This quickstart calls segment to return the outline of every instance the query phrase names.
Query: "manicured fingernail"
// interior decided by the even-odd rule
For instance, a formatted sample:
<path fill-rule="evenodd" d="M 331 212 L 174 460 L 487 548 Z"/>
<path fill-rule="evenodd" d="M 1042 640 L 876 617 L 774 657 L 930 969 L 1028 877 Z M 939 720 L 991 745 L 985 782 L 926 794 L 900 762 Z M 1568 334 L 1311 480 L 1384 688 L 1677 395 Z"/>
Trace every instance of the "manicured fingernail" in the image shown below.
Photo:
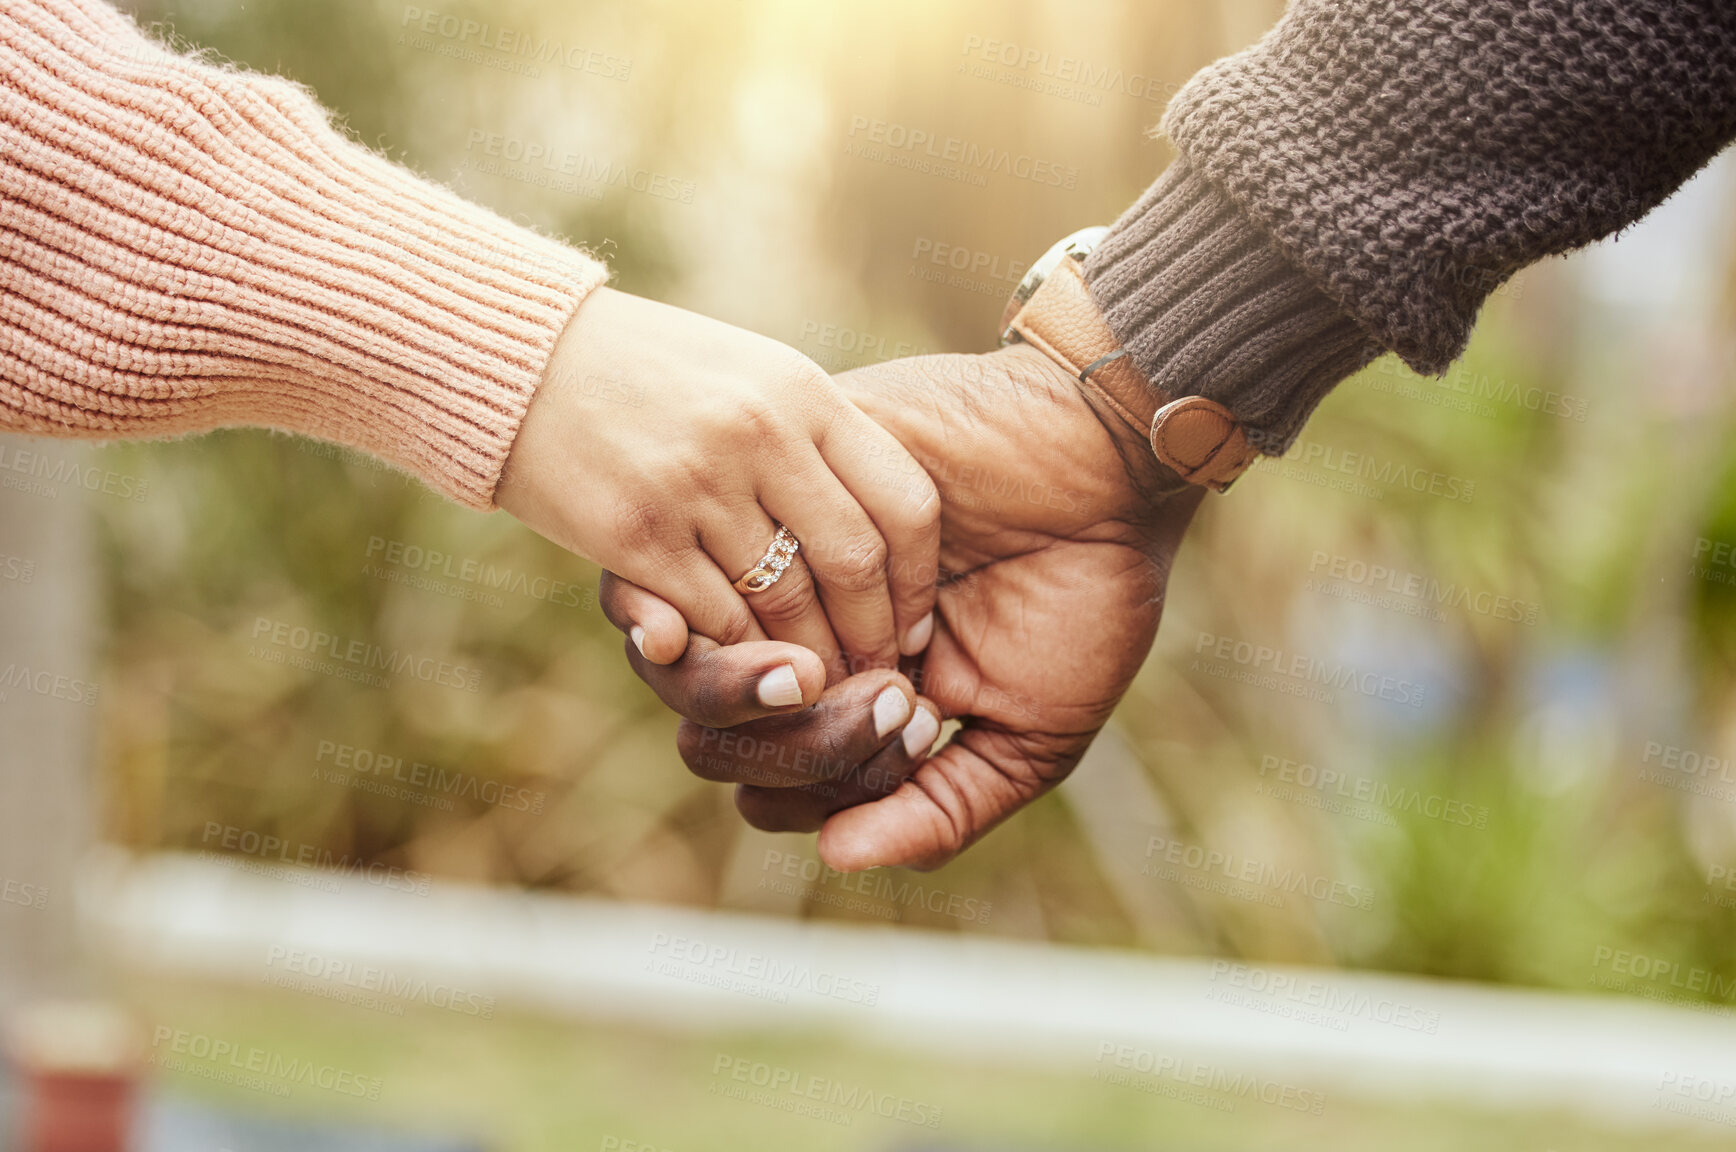
<path fill-rule="evenodd" d="M 874 736 L 885 736 L 903 727 L 906 720 L 910 719 L 910 702 L 904 698 L 904 694 L 895 688 L 887 688 L 874 698 Z"/>
<path fill-rule="evenodd" d="M 923 652 L 932 640 L 935 624 L 934 614 L 932 611 L 905 632 L 900 644 L 900 653 L 905 656 L 914 656 Z"/>
<path fill-rule="evenodd" d="M 758 684 L 757 693 L 762 705 L 769 708 L 782 708 L 802 703 L 802 691 L 793 665 L 786 664 L 767 674 Z"/>
<path fill-rule="evenodd" d="M 907 755 L 913 759 L 923 754 L 931 748 L 940 731 L 940 723 L 933 713 L 924 708 L 918 708 L 914 716 L 905 728 L 902 738 Z"/>
<path fill-rule="evenodd" d="M 644 641 L 645 641 L 646 631 L 644 627 L 639 625 L 634 625 L 630 630 L 630 637 L 642 656 L 645 656 Z"/>

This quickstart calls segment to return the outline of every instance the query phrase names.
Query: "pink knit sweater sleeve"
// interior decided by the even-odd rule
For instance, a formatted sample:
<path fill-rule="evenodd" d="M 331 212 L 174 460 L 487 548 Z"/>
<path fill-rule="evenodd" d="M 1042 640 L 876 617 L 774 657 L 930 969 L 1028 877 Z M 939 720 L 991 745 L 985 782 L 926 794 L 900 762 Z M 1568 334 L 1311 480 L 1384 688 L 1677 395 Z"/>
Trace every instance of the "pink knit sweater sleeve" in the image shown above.
<path fill-rule="evenodd" d="M 508 452 L 560 332 L 586 294 L 606 279 L 606 268 L 587 255 L 516 226 L 396 166 L 336 132 L 318 105 L 298 86 L 182 57 L 144 37 L 128 19 L 97 0 L 7 0 L 0 4 L 0 428 L 47 436 L 122 439 L 164 436 L 234 425 L 267 426 L 335 441 L 387 458 L 463 504 L 489 509 Z"/>

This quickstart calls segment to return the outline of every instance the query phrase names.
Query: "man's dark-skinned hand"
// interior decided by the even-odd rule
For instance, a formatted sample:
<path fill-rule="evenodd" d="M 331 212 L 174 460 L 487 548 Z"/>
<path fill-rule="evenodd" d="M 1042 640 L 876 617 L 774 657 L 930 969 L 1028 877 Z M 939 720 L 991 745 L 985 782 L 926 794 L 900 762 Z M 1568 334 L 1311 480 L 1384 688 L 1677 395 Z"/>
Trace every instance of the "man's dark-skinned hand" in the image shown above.
<path fill-rule="evenodd" d="M 932 475 L 943 502 L 939 622 L 928 652 L 903 667 L 909 681 L 887 668 L 861 672 L 827 688 L 821 659 L 792 645 L 757 641 L 724 648 L 687 633 L 674 609 L 625 581 L 604 579 L 604 609 L 622 630 L 644 628 L 642 648 L 674 661 L 657 664 L 629 643 L 633 667 L 686 722 L 679 736 L 683 758 L 701 777 L 739 782 L 738 807 L 756 828 L 820 832 L 819 851 L 827 865 L 845 872 L 875 866 L 935 867 L 949 860 L 1007 816 L 1055 786 L 1074 768 L 1127 689 L 1154 641 L 1172 559 L 1203 494 L 1160 465 L 1140 436 L 1040 351 L 1016 344 L 993 354 L 918 357 L 857 370 L 835 378 L 852 401 L 891 432 Z M 892 685 L 963 727 L 933 756 L 877 733 L 868 713 L 877 693 Z M 758 706 L 752 688 L 766 672 L 788 662 L 796 668 L 805 703 L 777 711 Z M 909 483 L 890 460 L 885 484 Z"/>

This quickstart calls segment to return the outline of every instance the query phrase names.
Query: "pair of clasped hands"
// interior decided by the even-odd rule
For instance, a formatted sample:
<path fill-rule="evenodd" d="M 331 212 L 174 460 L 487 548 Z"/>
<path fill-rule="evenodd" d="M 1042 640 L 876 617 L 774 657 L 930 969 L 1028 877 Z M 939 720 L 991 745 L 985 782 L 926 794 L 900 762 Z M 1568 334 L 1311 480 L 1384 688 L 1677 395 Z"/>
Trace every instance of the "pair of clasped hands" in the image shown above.
<path fill-rule="evenodd" d="M 561 338 L 512 450 L 496 501 L 539 533 L 603 565 L 602 609 L 625 634 L 632 668 L 684 720 L 677 740 L 685 763 L 702 779 L 737 784 L 736 806 L 760 830 L 817 832 L 825 864 L 845 872 L 880 866 L 937 867 L 1069 774 L 1127 689 L 1154 640 L 1171 561 L 1203 490 L 1177 483 L 1139 436 L 1057 363 L 1025 344 L 982 355 L 926 355 L 828 376 L 814 363 L 779 342 L 679 309 L 604 288 L 587 297 Z M 768 589 L 741 592 L 735 582 L 761 565 L 781 524 L 800 542 L 795 558 Z M 944 746 L 933 748 L 945 720 L 961 722 Z"/>

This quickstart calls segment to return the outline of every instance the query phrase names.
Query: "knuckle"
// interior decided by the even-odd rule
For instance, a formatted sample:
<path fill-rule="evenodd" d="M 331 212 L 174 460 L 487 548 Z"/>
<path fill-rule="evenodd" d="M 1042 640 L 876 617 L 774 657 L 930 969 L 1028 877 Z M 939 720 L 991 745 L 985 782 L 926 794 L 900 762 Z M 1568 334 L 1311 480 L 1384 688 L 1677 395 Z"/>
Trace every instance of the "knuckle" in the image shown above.
<path fill-rule="evenodd" d="M 726 760 L 711 753 L 701 753 L 685 761 L 690 772 L 697 778 L 712 783 L 724 783 L 733 782 L 731 771 L 733 765 Z"/>
<path fill-rule="evenodd" d="M 862 742 L 854 724 L 830 723 L 808 733 L 802 744 L 808 760 L 804 774 L 813 782 L 832 781 L 849 776 L 874 749 L 859 747 Z"/>
<path fill-rule="evenodd" d="M 911 531 L 923 534 L 938 532 L 942 516 L 942 501 L 937 485 L 925 471 L 920 476 L 912 478 L 906 491 L 906 499 L 897 513 L 903 526 Z"/>
<path fill-rule="evenodd" d="M 705 447 L 698 460 L 691 453 L 670 465 L 675 480 L 682 479 L 686 470 L 698 465 L 711 466 L 720 455 L 737 454 L 773 446 L 785 432 L 788 422 L 781 413 L 775 394 L 765 389 L 760 381 L 755 381 L 751 387 L 737 382 L 695 401 L 687 415 L 687 442 Z"/>
<path fill-rule="evenodd" d="M 624 614 L 627 608 L 630 593 L 624 581 L 608 570 L 604 570 L 600 573 L 597 596 L 597 602 L 602 611 L 611 618 Z"/>
<path fill-rule="evenodd" d="M 746 641 L 753 632 L 756 620 L 747 607 L 730 608 L 720 622 L 719 635 L 711 637 L 721 647 L 728 648 Z"/>
<path fill-rule="evenodd" d="M 941 824 L 934 851 L 927 859 L 930 867 L 937 867 L 959 855 L 968 846 L 971 836 L 960 820 L 956 818 L 950 818 Z"/>
<path fill-rule="evenodd" d="M 742 674 L 732 668 L 723 649 L 714 644 L 690 644 L 687 651 L 672 669 L 678 677 L 675 681 L 685 706 L 676 710 L 689 719 L 710 724 L 741 696 Z"/>
<path fill-rule="evenodd" d="M 727 689 L 713 676 L 699 674 L 690 678 L 685 687 L 685 705 L 680 711 L 701 725 L 717 725 L 726 719 L 725 712 L 735 699 L 735 693 Z M 716 739 L 715 729 L 705 729 L 710 734 L 705 737 L 707 741 Z"/>
<path fill-rule="evenodd" d="M 805 394 L 834 392 L 830 378 L 814 360 L 794 349 L 781 345 L 776 352 L 778 359 L 773 366 L 776 379 L 790 390 Z"/>
<path fill-rule="evenodd" d="M 817 607 L 818 603 L 812 584 L 799 571 L 799 565 L 793 565 L 786 575 L 770 588 L 753 596 L 750 603 L 755 616 L 763 623 L 771 625 L 787 625 L 795 622 Z"/>
<path fill-rule="evenodd" d="M 767 401 L 757 397 L 741 400 L 732 407 L 727 418 L 728 427 L 732 435 L 750 446 L 780 444 L 787 438 L 786 421 Z"/>
<path fill-rule="evenodd" d="M 788 783 L 768 762 L 775 765 L 778 748 L 776 742 L 758 738 L 739 728 L 723 729 L 685 723 L 678 735 L 678 746 L 684 762 L 692 773 L 702 779 L 718 783 L 776 785 Z"/>
<path fill-rule="evenodd" d="M 936 595 L 943 582 L 941 570 L 937 564 L 930 562 L 919 562 L 901 558 L 891 564 L 889 577 L 895 587 L 895 595 L 901 604 L 927 610 L 933 607 Z"/>
<path fill-rule="evenodd" d="M 845 652 L 840 654 L 839 659 L 845 674 L 851 677 L 867 673 L 894 670 L 898 667 L 901 657 L 894 644 L 889 643 L 875 650 L 858 652 Z"/>
<path fill-rule="evenodd" d="M 778 794 L 758 789 L 745 787 L 736 791 L 736 808 L 749 825 L 763 832 L 810 832 L 818 830 L 825 817 L 805 797 L 795 793 Z"/>
<path fill-rule="evenodd" d="M 692 721 L 685 721 L 680 725 L 677 735 L 677 750 L 684 763 L 693 774 L 703 779 L 715 781 L 727 764 L 718 753 L 720 731 Z"/>
<path fill-rule="evenodd" d="M 930 816 L 928 832 L 929 851 L 924 854 L 921 866 L 936 867 L 961 853 L 971 840 L 973 823 L 968 799 L 951 781 L 941 774 L 929 773 L 913 777 L 911 783 L 928 798 Z"/>
<path fill-rule="evenodd" d="M 843 389 L 817 365 L 801 356 L 801 362 L 789 374 L 789 385 L 795 393 L 795 409 L 801 413 L 817 444 L 826 444 L 841 438 L 859 439 L 865 435 L 876 437 L 880 435 L 877 425 L 850 401 Z"/>
<path fill-rule="evenodd" d="M 715 455 L 706 453 L 693 456 L 665 470 L 662 475 L 653 477 L 656 491 L 662 494 L 680 493 L 694 505 L 701 506 L 715 502 L 739 489 L 739 477 L 726 470 L 717 468 Z"/>
<path fill-rule="evenodd" d="M 888 557 L 888 548 L 883 538 L 871 528 L 860 528 L 851 532 L 823 551 L 814 564 L 816 575 L 829 585 L 851 592 L 870 591 L 884 583 Z"/>
<path fill-rule="evenodd" d="M 660 539 L 669 531 L 674 521 L 669 506 L 663 502 L 642 500 L 622 500 L 617 507 L 615 519 L 618 539 L 629 541 L 646 541 Z"/>

